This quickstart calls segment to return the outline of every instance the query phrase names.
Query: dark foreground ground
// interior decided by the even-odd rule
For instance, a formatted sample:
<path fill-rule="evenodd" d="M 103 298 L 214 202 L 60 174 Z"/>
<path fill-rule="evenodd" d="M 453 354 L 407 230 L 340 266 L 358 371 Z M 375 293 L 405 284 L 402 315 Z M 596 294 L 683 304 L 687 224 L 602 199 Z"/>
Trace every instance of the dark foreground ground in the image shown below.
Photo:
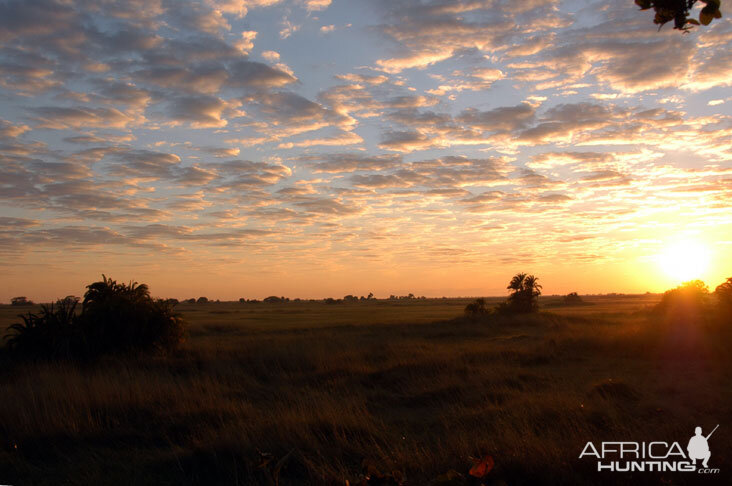
<path fill-rule="evenodd" d="M 548 299 L 540 315 L 472 322 L 458 319 L 467 300 L 384 301 L 329 305 L 320 303 L 179 305 L 178 309 L 190 323 L 187 341 L 173 356 L 108 358 L 93 365 L 4 363 L 0 375 L 0 484 L 264 484 L 360 484 L 365 474 L 403 477 L 408 485 L 430 485 L 453 469 L 451 484 L 481 484 L 464 480 L 473 458 L 491 454 L 496 464 L 484 484 L 729 484 L 732 470 L 732 341 L 729 327 L 671 326 L 655 321 L 647 312 L 659 296 L 588 297 L 591 306 L 563 307 Z M 703 477 L 695 473 L 597 473 L 594 459 L 577 459 L 587 441 L 678 441 L 684 449 L 697 424 L 706 432 L 719 422 L 720 426 L 709 442 L 712 453 L 710 465 L 721 472 Z M 15 321 L 19 308 L 1 306 L 0 327 Z"/>

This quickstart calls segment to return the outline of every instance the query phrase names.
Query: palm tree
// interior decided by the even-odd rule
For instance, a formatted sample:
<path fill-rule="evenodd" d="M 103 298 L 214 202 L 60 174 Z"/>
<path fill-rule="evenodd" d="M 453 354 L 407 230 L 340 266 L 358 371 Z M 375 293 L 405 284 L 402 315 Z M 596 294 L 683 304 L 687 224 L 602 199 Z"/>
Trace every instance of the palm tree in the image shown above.
<path fill-rule="evenodd" d="M 527 273 L 518 273 L 513 277 L 508 286 L 507 289 L 516 291 L 514 293 L 522 290 L 523 288 L 524 282 L 527 276 Z"/>
<path fill-rule="evenodd" d="M 183 327 L 181 319 L 172 309 L 172 304 L 160 299 L 152 299 L 147 285 L 135 282 L 119 283 L 103 275 L 103 280 L 88 285 L 84 296 L 81 322 L 84 336 L 90 348 L 89 352 L 98 354 L 120 350 L 141 350 L 153 348 L 171 349 L 181 340 Z"/>
<path fill-rule="evenodd" d="M 511 280 L 507 288 L 511 291 L 504 309 L 513 313 L 526 313 L 538 311 L 538 298 L 541 294 L 541 290 L 542 286 L 538 283 L 538 277 L 524 273 L 517 273 Z"/>
<path fill-rule="evenodd" d="M 120 298 L 121 296 L 133 302 L 140 302 L 150 299 L 149 287 L 145 284 L 139 284 L 136 282 L 130 282 L 129 284 L 119 283 L 103 275 L 103 280 L 91 284 L 87 286 L 87 291 L 84 296 L 83 307 L 85 311 L 93 311 L 108 304 L 111 300 Z"/>
<path fill-rule="evenodd" d="M 77 316 L 75 310 L 77 302 L 65 299 L 56 301 L 56 304 L 42 305 L 40 313 L 36 314 L 29 312 L 25 315 L 18 315 L 24 322 L 13 324 L 7 328 L 12 332 L 5 336 L 9 350 L 23 357 L 35 359 L 59 359 L 71 357 L 78 344 Z"/>

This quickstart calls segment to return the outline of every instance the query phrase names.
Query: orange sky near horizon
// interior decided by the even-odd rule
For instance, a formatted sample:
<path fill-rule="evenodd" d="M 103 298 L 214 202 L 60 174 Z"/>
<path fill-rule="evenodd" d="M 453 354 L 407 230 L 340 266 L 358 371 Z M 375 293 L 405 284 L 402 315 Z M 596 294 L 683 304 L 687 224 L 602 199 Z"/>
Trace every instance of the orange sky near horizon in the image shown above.
<path fill-rule="evenodd" d="M 564 294 L 575 291 L 586 294 L 663 292 L 688 280 L 675 277 L 655 253 L 633 255 L 632 249 L 626 260 L 618 262 L 564 262 L 538 261 L 531 265 L 505 265 L 501 267 L 472 262 L 461 265 L 458 280 L 453 265 L 429 266 L 418 263 L 379 268 L 351 266 L 341 261 L 319 269 L 316 265 L 304 270 L 293 271 L 286 268 L 274 268 L 248 273 L 233 270 L 240 266 L 225 264 L 215 268 L 208 268 L 203 264 L 179 265 L 148 261 L 143 256 L 132 265 L 119 264 L 111 257 L 105 266 L 106 275 L 124 282 L 132 280 L 148 284 L 154 296 L 183 299 L 204 296 L 225 301 L 242 299 L 260 299 L 272 295 L 294 298 L 340 298 L 347 294 L 366 295 L 371 291 L 378 298 L 411 293 L 428 297 L 489 296 L 507 295 L 506 284 L 518 270 L 538 275 L 545 295 Z M 14 279 L 13 287 L 0 289 L 8 296 L 24 295 L 35 301 L 50 301 L 68 295 L 82 296 L 86 285 L 101 278 L 101 274 L 96 273 L 95 264 L 80 259 L 68 273 L 51 274 L 40 283 L 34 273 Z M 724 270 L 731 265 L 729 247 L 720 246 L 710 251 L 710 264 L 693 277 L 705 280 L 711 291 L 732 275 Z M 35 293 L 20 290 L 35 289 Z"/>

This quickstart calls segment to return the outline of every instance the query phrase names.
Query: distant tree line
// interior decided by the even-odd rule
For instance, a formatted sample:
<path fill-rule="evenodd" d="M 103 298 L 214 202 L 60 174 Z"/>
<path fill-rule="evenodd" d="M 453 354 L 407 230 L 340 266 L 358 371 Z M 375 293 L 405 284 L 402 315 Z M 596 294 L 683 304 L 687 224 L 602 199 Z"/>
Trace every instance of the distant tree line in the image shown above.
<path fill-rule="evenodd" d="M 358 296 L 354 294 L 349 294 L 339 298 L 328 297 L 321 299 L 310 299 L 292 298 L 274 295 L 266 297 L 261 300 L 255 299 L 239 298 L 238 302 L 242 304 L 257 304 L 261 303 L 274 304 L 280 304 L 292 302 L 304 302 L 333 304 L 334 303 L 348 303 L 368 301 L 376 301 L 377 299 L 372 291 L 366 295 Z M 193 297 L 180 301 L 174 298 L 165 299 L 166 302 L 172 306 L 180 304 L 198 304 L 221 303 L 219 299 L 215 300 L 202 296 L 197 298 Z M 387 300 L 426 300 L 427 296 L 415 296 L 412 292 L 407 295 L 390 295 Z M 24 297 L 16 297 L 12 299 L 13 305 L 33 305 L 33 302 Z M 447 300 L 447 297 L 442 298 Z"/>
<path fill-rule="evenodd" d="M 417 297 L 412 293 L 407 294 L 409 295 L 396 296 L 398 295 L 391 295 L 389 296 L 389 300 L 417 300 L 415 299 L 423 300 L 427 298 L 424 296 Z"/>
<path fill-rule="evenodd" d="M 367 296 L 358 296 L 351 294 L 346 295 L 340 299 L 335 299 L 331 297 L 320 299 L 304 299 L 296 298 L 292 299 L 284 296 L 269 296 L 261 300 L 255 299 L 239 298 L 238 302 L 242 304 L 257 304 L 261 303 L 274 304 L 281 304 L 291 302 L 318 302 L 331 304 L 332 303 L 372 301 L 377 300 L 371 291 Z M 186 304 L 207 304 L 213 302 L 221 302 L 218 300 L 214 301 L 210 300 L 206 297 L 201 297 L 197 298 L 191 298 L 181 301 Z M 167 299 L 173 306 L 180 302 L 176 299 Z M 399 299 L 406 298 L 415 298 L 412 293 L 409 297 L 399 297 Z M 427 297 L 419 297 L 424 300 Z M 392 297 L 396 299 L 393 295 Z"/>

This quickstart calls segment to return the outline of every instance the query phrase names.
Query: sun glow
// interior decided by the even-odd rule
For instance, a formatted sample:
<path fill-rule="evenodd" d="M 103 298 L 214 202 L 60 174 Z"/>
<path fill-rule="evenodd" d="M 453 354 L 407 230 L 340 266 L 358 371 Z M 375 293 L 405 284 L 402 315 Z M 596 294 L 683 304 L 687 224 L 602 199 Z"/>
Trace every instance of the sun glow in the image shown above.
<path fill-rule="evenodd" d="M 683 240 L 671 244 L 658 256 L 658 264 L 668 276 L 680 282 L 683 282 L 696 279 L 701 279 L 709 265 L 710 259 L 710 252 L 707 246 L 697 241 L 689 240 Z"/>

